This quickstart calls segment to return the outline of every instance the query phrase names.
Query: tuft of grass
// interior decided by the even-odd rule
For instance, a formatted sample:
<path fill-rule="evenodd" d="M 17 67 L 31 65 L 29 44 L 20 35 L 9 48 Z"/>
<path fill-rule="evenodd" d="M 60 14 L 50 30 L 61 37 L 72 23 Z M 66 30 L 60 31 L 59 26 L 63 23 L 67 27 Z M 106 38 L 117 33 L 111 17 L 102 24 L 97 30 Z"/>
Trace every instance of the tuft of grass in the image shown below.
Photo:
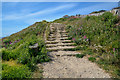
<path fill-rule="evenodd" d="M 76 54 L 76 57 L 78 58 L 82 58 L 86 55 L 84 54 Z"/>
<path fill-rule="evenodd" d="M 1 62 L 10 66 L 21 66 L 23 65 L 16 62 L 18 61 L 14 60 L 10 59 L 12 60 L 7 61 L 3 61 Z"/>
<path fill-rule="evenodd" d="M 88 59 L 93 62 L 97 61 L 96 60 L 96 58 L 94 57 L 89 57 Z"/>
<path fill-rule="evenodd" d="M 83 53 L 85 54 L 92 55 L 94 53 L 90 51 L 86 51 L 86 52 Z"/>
<path fill-rule="evenodd" d="M 38 72 L 43 73 L 44 71 L 42 69 Z"/>

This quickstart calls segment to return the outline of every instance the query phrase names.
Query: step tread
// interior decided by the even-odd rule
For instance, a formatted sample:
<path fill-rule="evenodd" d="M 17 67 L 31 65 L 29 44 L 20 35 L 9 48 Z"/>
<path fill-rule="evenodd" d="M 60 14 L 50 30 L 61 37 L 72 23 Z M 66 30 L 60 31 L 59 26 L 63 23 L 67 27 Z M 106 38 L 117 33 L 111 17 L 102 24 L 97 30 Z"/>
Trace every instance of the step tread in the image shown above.
<path fill-rule="evenodd" d="M 61 44 L 46 44 L 46 46 L 59 46 L 70 45 L 74 45 L 76 43 L 63 43 Z"/>
<path fill-rule="evenodd" d="M 77 54 L 81 54 L 81 52 L 73 51 L 57 51 L 59 52 L 55 52 L 49 53 L 57 56 L 75 56 Z"/>
<path fill-rule="evenodd" d="M 62 47 L 57 47 L 45 48 L 48 50 L 56 50 L 69 49 L 76 48 L 76 46 L 66 46 Z"/>

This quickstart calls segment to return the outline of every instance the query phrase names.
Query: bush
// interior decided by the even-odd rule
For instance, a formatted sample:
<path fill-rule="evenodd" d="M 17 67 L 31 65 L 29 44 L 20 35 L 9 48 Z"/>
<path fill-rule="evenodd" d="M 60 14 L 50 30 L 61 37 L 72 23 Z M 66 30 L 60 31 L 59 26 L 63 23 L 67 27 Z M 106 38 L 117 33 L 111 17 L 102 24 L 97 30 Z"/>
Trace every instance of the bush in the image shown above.
<path fill-rule="evenodd" d="M 30 61 L 29 59 L 28 63 L 27 61 L 27 66 L 29 67 L 32 72 L 36 70 L 37 68 L 36 64 L 36 60 L 33 56 Z"/>
<path fill-rule="evenodd" d="M 30 71 L 34 71 L 37 67 L 36 66 L 37 63 L 48 62 L 50 60 L 48 56 L 47 55 L 47 51 L 45 45 L 43 41 L 39 41 L 38 46 L 39 47 L 35 49 L 33 48 L 34 49 L 29 48 L 29 45 L 32 45 L 30 44 L 31 42 L 30 40 L 29 42 L 28 42 L 22 46 L 25 46 L 23 48 L 25 47 L 25 49 L 23 49 L 20 51 L 20 56 L 18 58 L 18 62 L 23 64 L 27 64 L 27 66 L 32 70 Z M 35 41 L 32 41 L 32 43 L 33 42 Z"/>
<path fill-rule="evenodd" d="M 10 66 L 6 64 L 2 64 L 2 78 L 31 78 L 31 72 L 28 67 L 23 65 L 24 66 Z"/>
<path fill-rule="evenodd" d="M 30 54 L 27 52 L 25 52 L 21 54 L 20 55 L 18 59 L 18 62 L 23 64 L 27 64 L 30 60 Z"/>
<path fill-rule="evenodd" d="M 119 69 L 114 72 L 119 76 L 120 76 L 120 70 Z"/>
<path fill-rule="evenodd" d="M 86 55 L 84 54 L 76 54 L 76 57 L 78 58 L 82 58 Z"/>
<path fill-rule="evenodd" d="M 3 40 L 3 43 L 8 44 L 12 41 L 8 39 L 5 40 Z"/>
<path fill-rule="evenodd" d="M 104 21 L 108 21 L 109 19 L 113 19 L 113 14 L 109 12 L 105 12 L 102 16 L 101 14 L 101 19 Z"/>
<path fill-rule="evenodd" d="M 9 60 L 10 59 L 9 54 L 10 52 L 8 50 L 4 49 L 2 51 L 2 59 L 5 60 Z"/>
<path fill-rule="evenodd" d="M 5 49 L 2 49 L 2 58 L 3 60 L 7 60 L 7 61 L 11 59 L 15 60 L 16 58 L 17 60 L 18 54 L 13 52 L 13 51 Z"/>
<path fill-rule="evenodd" d="M 93 57 L 89 57 L 88 59 L 93 62 L 97 61 L 95 60 L 97 59 Z"/>

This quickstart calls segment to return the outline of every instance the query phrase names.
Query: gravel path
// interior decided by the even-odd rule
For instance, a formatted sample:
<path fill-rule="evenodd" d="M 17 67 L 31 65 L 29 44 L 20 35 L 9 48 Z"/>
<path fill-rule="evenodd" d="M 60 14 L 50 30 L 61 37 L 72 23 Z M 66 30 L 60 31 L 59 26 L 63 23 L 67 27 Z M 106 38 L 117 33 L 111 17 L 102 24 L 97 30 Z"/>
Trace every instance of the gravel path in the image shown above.
<path fill-rule="evenodd" d="M 109 74 L 105 73 L 104 70 L 100 69 L 96 64 L 89 61 L 87 60 L 89 59 L 83 58 L 77 58 L 73 56 L 63 56 L 61 57 L 57 57 L 53 58 L 53 61 L 46 63 L 43 64 L 44 71 L 43 74 L 44 78 L 110 78 Z"/>
<path fill-rule="evenodd" d="M 80 52 L 72 51 L 64 51 L 64 49 L 73 48 L 75 48 L 74 43 L 73 43 L 69 40 L 67 40 L 67 33 L 65 32 L 64 25 L 63 25 L 59 23 L 52 23 L 50 26 L 51 33 L 47 39 L 46 44 L 47 49 L 51 51 L 48 55 L 50 55 L 52 60 L 53 61 L 41 64 L 43 65 L 43 71 L 44 69 L 43 76 L 45 78 L 110 78 L 109 74 L 105 73 L 105 71 L 99 68 L 96 64 L 89 61 L 88 60 L 88 59 L 84 57 L 85 58 L 77 58 L 76 59 L 75 54 L 81 54 Z M 68 45 L 69 44 L 71 45 Z"/>

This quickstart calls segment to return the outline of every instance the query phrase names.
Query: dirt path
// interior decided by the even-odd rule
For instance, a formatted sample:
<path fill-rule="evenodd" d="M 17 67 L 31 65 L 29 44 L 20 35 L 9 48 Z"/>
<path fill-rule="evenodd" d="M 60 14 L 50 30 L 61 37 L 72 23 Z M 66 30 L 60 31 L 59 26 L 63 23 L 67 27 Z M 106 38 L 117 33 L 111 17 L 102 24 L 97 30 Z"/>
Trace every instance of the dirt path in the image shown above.
<path fill-rule="evenodd" d="M 77 58 L 73 56 L 76 54 L 81 54 L 81 53 L 74 51 L 65 51 L 66 49 L 68 50 L 72 48 L 75 48 L 74 43 L 71 43 L 71 41 L 67 39 L 68 37 L 63 25 L 59 23 L 54 23 L 50 25 L 51 31 L 51 33 L 47 39 L 46 43 L 47 49 L 51 51 L 49 54 L 51 56 L 52 60 L 53 61 L 42 64 L 43 66 L 43 71 L 44 69 L 43 76 L 45 78 L 110 78 L 109 74 L 105 73 L 105 71 L 99 68 L 96 64 L 89 61 L 88 60 L 88 59 L 84 57 L 85 58 Z"/>

